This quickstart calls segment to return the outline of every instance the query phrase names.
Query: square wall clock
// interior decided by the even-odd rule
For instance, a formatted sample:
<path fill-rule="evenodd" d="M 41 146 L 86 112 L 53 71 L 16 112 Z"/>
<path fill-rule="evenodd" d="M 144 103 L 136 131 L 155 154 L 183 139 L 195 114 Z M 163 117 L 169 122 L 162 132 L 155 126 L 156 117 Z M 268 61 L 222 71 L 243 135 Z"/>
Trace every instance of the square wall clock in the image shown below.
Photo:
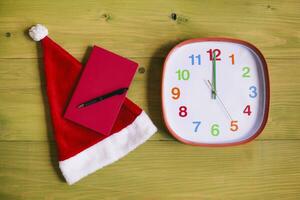
<path fill-rule="evenodd" d="M 268 116 L 270 97 L 269 80 L 267 64 L 263 55 L 255 46 L 247 42 L 235 39 L 221 38 L 205 38 L 201 39 L 194 39 L 182 42 L 172 49 L 165 60 L 162 81 L 162 107 L 165 124 L 172 135 L 180 141 L 188 144 L 204 146 L 227 146 L 241 144 L 251 141 L 261 133 L 266 124 Z"/>

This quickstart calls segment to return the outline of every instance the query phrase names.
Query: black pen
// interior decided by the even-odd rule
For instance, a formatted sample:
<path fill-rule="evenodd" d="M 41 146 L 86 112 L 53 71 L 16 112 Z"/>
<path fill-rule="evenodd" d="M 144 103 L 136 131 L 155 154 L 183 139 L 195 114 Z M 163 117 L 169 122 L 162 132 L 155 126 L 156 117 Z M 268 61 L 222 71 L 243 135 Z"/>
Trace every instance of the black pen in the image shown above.
<path fill-rule="evenodd" d="M 81 108 L 86 107 L 95 103 L 99 102 L 103 100 L 111 97 L 116 95 L 120 95 L 124 93 L 129 89 L 127 88 L 121 88 L 119 89 L 114 91 L 103 95 L 90 100 L 79 105 L 78 106 L 77 108 Z"/>

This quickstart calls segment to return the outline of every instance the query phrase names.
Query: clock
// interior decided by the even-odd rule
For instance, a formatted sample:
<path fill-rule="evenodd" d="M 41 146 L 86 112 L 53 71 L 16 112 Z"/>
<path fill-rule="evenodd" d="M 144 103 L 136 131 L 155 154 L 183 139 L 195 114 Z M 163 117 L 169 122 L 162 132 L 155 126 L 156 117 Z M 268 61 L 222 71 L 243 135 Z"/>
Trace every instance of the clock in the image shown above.
<path fill-rule="evenodd" d="M 168 55 L 164 64 L 162 79 L 162 105 L 163 115 L 166 126 L 171 134 L 180 141 L 188 144 L 204 146 L 227 146 L 241 144 L 251 141 L 261 133 L 265 126 L 267 121 L 269 109 L 270 95 L 268 70 L 266 61 L 261 52 L 253 45 L 247 42 L 235 39 L 219 38 L 204 38 L 184 41 L 173 48 Z"/>

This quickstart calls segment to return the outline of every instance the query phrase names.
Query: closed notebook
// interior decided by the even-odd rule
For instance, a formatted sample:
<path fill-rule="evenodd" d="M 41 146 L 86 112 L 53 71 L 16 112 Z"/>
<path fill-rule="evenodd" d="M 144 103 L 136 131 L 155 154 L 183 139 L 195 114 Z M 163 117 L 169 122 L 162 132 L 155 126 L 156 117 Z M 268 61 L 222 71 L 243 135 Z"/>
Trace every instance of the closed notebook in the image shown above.
<path fill-rule="evenodd" d="M 103 95 L 108 94 L 121 88 L 129 88 L 137 68 L 138 64 L 130 60 L 115 54 L 100 47 L 94 46 L 91 53 L 88 61 L 82 73 L 79 81 L 74 91 L 68 106 L 64 115 L 64 117 L 83 126 L 105 135 L 109 135 L 112 128 L 116 120 L 121 107 L 125 99 L 126 93 L 115 95 L 98 102 L 85 107 L 79 108 L 81 104 Z"/>

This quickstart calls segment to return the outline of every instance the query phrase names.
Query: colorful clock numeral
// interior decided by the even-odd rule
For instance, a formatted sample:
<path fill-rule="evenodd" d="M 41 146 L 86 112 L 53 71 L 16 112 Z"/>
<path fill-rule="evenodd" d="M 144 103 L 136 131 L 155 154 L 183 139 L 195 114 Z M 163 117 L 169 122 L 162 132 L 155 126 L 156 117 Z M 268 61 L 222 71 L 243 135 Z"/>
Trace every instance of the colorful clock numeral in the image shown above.
<path fill-rule="evenodd" d="M 234 120 L 232 121 L 231 122 L 231 126 L 230 130 L 233 131 L 237 131 L 239 127 L 238 126 L 238 121 Z"/>
<path fill-rule="evenodd" d="M 250 116 L 252 112 L 251 111 L 250 105 L 247 105 L 243 111 L 243 113 L 248 115 L 249 116 Z"/>
<path fill-rule="evenodd" d="M 250 71 L 250 68 L 248 67 L 243 67 L 242 71 L 243 69 L 243 75 L 241 75 L 245 78 L 250 78 L 250 73 L 249 75 Z"/>
<path fill-rule="evenodd" d="M 233 66 L 235 63 L 234 54 L 232 54 L 229 56 L 231 58 L 231 62 Z"/>
<path fill-rule="evenodd" d="M 175 100 L 179 99 L 180 97 L 180 89 L 177 87 L 173 87 L 171 91 L 171 92 L 173 96 L 171 97 Z"/>
<path fill-rule="evenodd" d="M 219 125 L 217 124 L 213 124 L 211 128 L 211 134 L 214 136 L 218 136 L 220 134 Z"/>
<path fill-rule="evenodd" d="M 221 50 L 219 49 L 210 49 L 206 52 L 209 53 L 209 57 L 212 62 L 214 54 L 215 52 L 216 60 L 221 60 L 220 56 L 221 54 Z"/>
<path fill-rule="evenodd" d="M 179 116 L 182 117 L 186 117 L 188 113 L 187 112 L 187 107 L 185 106 L 180 106 L 179 109 Z"/>
<path fill-rule="evenodd" d="M 178 73 L 178 80 L 189 80 L 190 76 L 190 74 L 189 70 L 180 70 L 179 68 L 176 72 L 177 75 Z"/>
<path fill-rule="evenodd" d="M 197 132 L 199 127 L 201 123 L 201 121 L 194 121 L 192 122 L 195 126 L 194 132 Z"/>
<path fill-rule="evenodd" d="M 257 97 L 258 93 L 257 92 L 257 88 L 255 86 L 251 86 L 250 88 L 249 86 L 249 89 L 251 93 L 250 92 L 249 97 L 253 98 Z"/>
<path fill-rule="evenodd" d="M 189 57 L 191 60 L 191 65 L 194 65 L 195 64 L 195 59 L 196 57 L 197 62 L 196 63 L 199 65 L 201 65 L 201 56 L 199 53 L 197 56 L 193 56 L 195 55 L 193 54 L 190 56 Z"/>

